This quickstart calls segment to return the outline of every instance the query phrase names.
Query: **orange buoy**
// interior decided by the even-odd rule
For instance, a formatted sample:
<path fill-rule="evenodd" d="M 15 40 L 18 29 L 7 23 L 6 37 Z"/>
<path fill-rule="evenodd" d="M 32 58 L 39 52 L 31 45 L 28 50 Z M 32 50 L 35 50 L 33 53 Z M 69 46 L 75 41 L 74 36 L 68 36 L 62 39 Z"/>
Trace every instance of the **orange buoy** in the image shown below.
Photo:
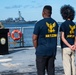
<path fill-rule="evenodd" d="M 17 30 L 13 30 L 11 34 L 11 37 L 14 41 L 19 40 L 20 40 L 20 39 L 22 36 L 22 32 L 21 31 L 16 29 Z M 15 35 L 13 34 L 18 33 L 18 37 L 13 36 Z"/>

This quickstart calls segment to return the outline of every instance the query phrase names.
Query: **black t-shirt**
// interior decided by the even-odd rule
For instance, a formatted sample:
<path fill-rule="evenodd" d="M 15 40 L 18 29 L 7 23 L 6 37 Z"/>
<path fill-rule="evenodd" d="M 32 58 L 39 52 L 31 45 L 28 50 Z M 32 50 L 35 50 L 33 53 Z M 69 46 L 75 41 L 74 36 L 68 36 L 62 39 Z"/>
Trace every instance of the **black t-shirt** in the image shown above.
<path fill-rule="evenodd" d="M 56 49 L 57 45 L 57 37 L 58 29 L 58 25 L 55 20 L 54 20 L 51 18 L 45 18 L 41 20 L 36 23 L 33 34 L 37 35 L 38 37 L 38 45 L 36 49 L 36 55 L 47 56 L 45 55 L 50 56 L 54 55 L 55 57 L 56 53 L 56 51 L 57 47 Z"/>
<path fill-rule="evenodd" d="M 60 32 L 64 32 L 64 36 L 68 43 L 72 45 L 74 44 L 74 39 L 75 41 L 74 37 L 75 39 L 75 23 L 72 21 L 67 20 L 61 24 L 60 28 Z M 69 47 L 67 45 L 62 42 L 62 39 L 61 42 L 61 46 L 62 48 Z"/>

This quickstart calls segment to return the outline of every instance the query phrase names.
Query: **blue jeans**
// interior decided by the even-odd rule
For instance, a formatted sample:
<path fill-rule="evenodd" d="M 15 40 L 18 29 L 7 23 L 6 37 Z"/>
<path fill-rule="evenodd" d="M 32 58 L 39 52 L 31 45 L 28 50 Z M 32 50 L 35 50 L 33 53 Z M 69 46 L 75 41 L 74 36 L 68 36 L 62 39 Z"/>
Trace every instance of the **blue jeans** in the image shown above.
<path fill-rule="evenodd" d="M 54 63 L 55 57 L 53 56 L 36 56 L 36 63 L 37 71 L 37 75 L 45 75 L 45 70 L 46 70 L 48 75 L 55 75 L 55 67 Z"/>

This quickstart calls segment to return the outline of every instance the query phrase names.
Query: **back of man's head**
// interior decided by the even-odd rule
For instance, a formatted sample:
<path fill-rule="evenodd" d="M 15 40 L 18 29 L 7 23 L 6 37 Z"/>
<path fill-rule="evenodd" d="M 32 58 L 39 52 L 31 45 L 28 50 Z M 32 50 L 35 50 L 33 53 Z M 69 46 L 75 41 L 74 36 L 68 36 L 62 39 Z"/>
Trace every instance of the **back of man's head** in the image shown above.
<path fill-rule="evenodd" d="M 45 5 L 47 6 L 44 6 L 43 10 L 44 14 L 48 16 L 49 18 L 51 16 L 52 12 L 52 7 L 49 5 Z"/>
<path fill-rule="evenodd" d="M 69 20 L 73 20 L 75 16 L 75 11 L 73 7 L 69 5 L 65 5 L 61 7 L 60 12 L 64 20 L 71 19 Z"/>

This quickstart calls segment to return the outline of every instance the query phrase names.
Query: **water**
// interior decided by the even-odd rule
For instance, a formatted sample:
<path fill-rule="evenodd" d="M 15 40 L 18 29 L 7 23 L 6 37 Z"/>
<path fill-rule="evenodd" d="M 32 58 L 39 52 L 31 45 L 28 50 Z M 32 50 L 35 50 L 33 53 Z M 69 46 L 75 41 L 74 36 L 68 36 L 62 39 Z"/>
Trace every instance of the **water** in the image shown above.
<path fill-rule="evenodd" d="M 24 46 L 33 46 L 32 40 L 32 36 L 35 24 L 4 24 L 5 28 L 9 28 L 9 31 L 11 34 L 14 29 L 19 29 L 23 34 L 24 42 Z M 11 44 L 13 43 L 9 44 L 9 47 L 19 47 L 21 45 L 22 47 L 22 43 L 20 44 L 21 43 Z M 12 38 L 11 37 L 7 37 L 10 39 L 7 41 L 11 42 L 14 42 Z M 58 37 L 58 44 L 59 46 L 59 42 L 60 42 Z M 20 40 L 19 40 L 15 42 L 20 42 Z M 15 37 L 17 37 L 16 34 Z"/>
<path fill-rule="evenodd" d="M 5 27 L 25 27 L 34 26 L 36 24 L 4 24 Z"/>

